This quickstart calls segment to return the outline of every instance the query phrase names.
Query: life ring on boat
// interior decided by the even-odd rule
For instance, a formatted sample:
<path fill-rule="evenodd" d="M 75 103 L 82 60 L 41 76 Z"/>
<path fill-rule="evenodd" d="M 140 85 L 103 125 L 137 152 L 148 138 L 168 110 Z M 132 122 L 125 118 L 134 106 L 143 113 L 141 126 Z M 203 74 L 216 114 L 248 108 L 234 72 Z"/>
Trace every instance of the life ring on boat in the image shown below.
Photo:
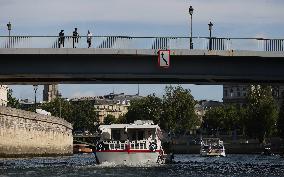
<path fill-rule="evenodd" d="M 153 142 L 151 144 L 150 142 L 149 148 L 151 151 L 155 151 L 157 148 L 157 144 Z"/>
<path fill-rule="evenodd" d="M 104 148 L 104 143 L 103 142 L 99 142 L 101 143 L 97 144 L 96 149 L 98 151 L 102 151 Z"/>

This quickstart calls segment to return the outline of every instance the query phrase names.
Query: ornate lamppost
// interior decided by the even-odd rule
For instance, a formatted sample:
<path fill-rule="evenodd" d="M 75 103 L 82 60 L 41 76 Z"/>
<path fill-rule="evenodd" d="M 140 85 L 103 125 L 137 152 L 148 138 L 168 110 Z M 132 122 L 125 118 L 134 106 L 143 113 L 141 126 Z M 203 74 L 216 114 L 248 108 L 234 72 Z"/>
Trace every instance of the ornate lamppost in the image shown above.
<path fill-rule="evenodd" d="M 191 35 L 190 40 L 190 49 L 193 49 L 192 34 L 192 18 L 193 12 L 194 10 L 192 6 L 190 6 L 189 11 L 189 13 L 191 17 L 191 32 L 190 32 L 191 34 L 190 37 Z"/>
<path fill-rule="evenodd" d="M 36 113 L 36 101 L 37 103 L 36 99 L 36 95 L 38 87 L 38 85 L 33 85 L 34 89 L 34 97 L 35 95 L 34 102 L 34 107 Z"/>
<path fill-rule="evenodd" d="M 210 21 L 209 25 L 208 23 L 210 35 L 209 40 L 209 50 L 212 50 L 212 31 L 213 23 Z"/>
<path fill-rule="evenodd" d="M 11 31 L 12 27 L 10 21 L 7 25 L 7 26 L 9 33 L 9 38 L 8 43 L 9 41 L 8 47 L 10 48 L 11 41 L 10 38 Z"/>
<path fill-rule="evenodd" d="M 10 21 L 7 25 L 7 26 L 9 33 L 9 38 L 10 36 L 10 32 L 12 28 L 11 29 L 11 25 Z"/>

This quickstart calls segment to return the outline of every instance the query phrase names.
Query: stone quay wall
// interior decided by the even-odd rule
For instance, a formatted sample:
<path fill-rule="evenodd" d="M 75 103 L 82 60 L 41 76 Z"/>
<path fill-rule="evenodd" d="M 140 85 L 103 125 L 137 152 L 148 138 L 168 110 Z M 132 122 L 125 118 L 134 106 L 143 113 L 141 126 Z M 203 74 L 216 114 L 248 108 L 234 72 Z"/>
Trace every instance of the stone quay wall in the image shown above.
<path fill-rule="evenodd" d="M 42 156 L 48 156 L 69 155 L 73 154 L 73 144 L 72 125 L 66 121 L 58 117 L 48 116 L 26 111 L 10 108 L 0 106 L 0 157 L 19 157 Z"/>

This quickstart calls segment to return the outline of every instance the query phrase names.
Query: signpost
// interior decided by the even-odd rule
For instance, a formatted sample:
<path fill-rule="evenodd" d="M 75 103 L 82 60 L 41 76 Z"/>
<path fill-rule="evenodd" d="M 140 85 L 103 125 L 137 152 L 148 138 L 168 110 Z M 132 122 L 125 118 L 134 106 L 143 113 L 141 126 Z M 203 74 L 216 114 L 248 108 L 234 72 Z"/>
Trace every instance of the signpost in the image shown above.
<path fill-rule="evenodd" d="M 169 68 L 170 66 L 170 50 L 159 50 L 158 53 L 158 63 L 160 67 L 165 68 Z"/>

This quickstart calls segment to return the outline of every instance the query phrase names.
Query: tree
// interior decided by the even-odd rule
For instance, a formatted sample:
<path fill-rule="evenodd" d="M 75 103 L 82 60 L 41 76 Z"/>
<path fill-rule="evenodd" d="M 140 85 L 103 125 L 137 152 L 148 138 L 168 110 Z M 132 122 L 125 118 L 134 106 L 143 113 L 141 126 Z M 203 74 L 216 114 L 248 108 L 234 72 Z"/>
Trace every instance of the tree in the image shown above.
<path fill-rule="evenodd" d="M 209 132 L 207 133 L 213 134 L 217 134 L 218 130 L 223 128 L 223 124 L 220 122 L 224 119 L 225 115 L 225 112 L 223 108 L 223 107 L 219 106 L 221 107 L 215 107 L 208 110 L 207 111 L 203 119 L 203 128 L 204 128 Z"/>
<path fill-rule="evenodd" d="M 243 125 L 242 120 L 244 116 L 243 112 L 243 108 L 239 108 L 235 105 L 228 105 L 224 106 L 221 106 L 212 108 L 208 110 L 205 114 L 203 124 L 203 128 L 207 129 L 212 134 L 216 134 L 220 130 L 227 133 L 231 132 L 237 129 L 242 129 Z"/>
<path fill-rule="evenodd" d="M 274 99 L 272 95 L 272 91 L 271 87 L 267 86 L 254 85 L 249 92 L 247 97 L 248 101 L 246 125 L 246 131 L 247 135 L 253 137 L 258 138 L 260 142 L 264 143 L 266 137 L 270 136 L 275 127 L 276 121 L 278 114 L 277 106 Z"/>
<path fill-rule="evenodd" d="M 42 109 L 47 110 L 45 111 L 52 112 L 50 113 L 54 116 L 60 117 L 60 106 L 61 108 L 61 117 L 72 124 L 74 130 L 87 130 L 91 131 L 95 130 L 94 122 L 98 122 L 98 117 L 94 109 L 93 103 L 92 102 L 87 100 L 85 101 L 73 102 L 69 102 L 61 98 L 57 98 L 52 101 L 53 102 L 46 103 L 42 105 Z"/>
<path fill-rule="evenodd" d="M 107 125 L 109 125 L 113 123 L 116 123 L 116 119 L 115 116 L 111 115 L 107 115 L 104 120 L 104 124 Z"/>
<path fill-rule="evenodd" d="M 280 108 L 279 116 L 277 122 L 277 127 L 278 133 L 281 138 L 284 138 L 284 102 L 283 100 Z M 284 101 L 284 97 L 283 95 L 283 99 Z"/>
<path fill-rule="evenodd" d="M 12 96 L 13 92 L 12 88 L 11 90 L 10 88 L 7 93 L 7 99 L 8 101 L 7 106 L 13 108 L 19 109 L 20 108 L 20 104 L 18 100 L 17 98 L 16 100 L 16 98 Z"/>
<path fill-rule="evenodd" d="M 193 129 L 196 129 L 197 126 L 200 126 L 201 123 L 199 119 L 195 113 L 194 107 L 196 103 L 192 95 L 191 94 L 189 89 L 184 89 L 180 86 L 174 87 L 170 86 L 166 86 L 165 90 L 165 94 L 163 97 L 163 110 L 162 115 L 161 126 L 167 130 L 173 131 L 179 133 L 185 133 Z"/>
<path fill-rule="evenodd" d="M 83 100 L 85 101 L 73 102 L 71 104 L 73 109 L 72 114 L 73 124 L 74 122 L 73 128 L 76 130 L 85 130 L 94 131 L 95 129 L 94 123 L 97 122 L 98 122 L 98 117 L 96 112 L 95 111 L 94 106 L 92 102 L 88 100 Z"/>
<path fill-rule="evenodd" d="M 51 113 L 52 116 L 64 118 L 65 120 L 69 122 L 73 122 L 73 118 L 72 120 L 73 114 L 73 107 L 70 102 L 62 98 L 56 98 L 51 101 L 52 102 L 45 103 L 41 105 L 41 108 Z"/>
<path fill-rule="evenodd" d="M 116 123 L 121 124 L 126 124 L 127 122 L 125 115 L 120 115 L 116 121 Z"/>
<path fill-rule="evenodd" d="M 152 121 L 156 124 L 160 124 L 160 120 L 162 109 L 162 100 L 154 95 L 149 95 L 146 97 L 139 99 L 132 100 L 129 109 L 128 107 L 128 111 L 125 116 L 127 123 L 132 123 L 136 120 L 154 120 Z"/>

